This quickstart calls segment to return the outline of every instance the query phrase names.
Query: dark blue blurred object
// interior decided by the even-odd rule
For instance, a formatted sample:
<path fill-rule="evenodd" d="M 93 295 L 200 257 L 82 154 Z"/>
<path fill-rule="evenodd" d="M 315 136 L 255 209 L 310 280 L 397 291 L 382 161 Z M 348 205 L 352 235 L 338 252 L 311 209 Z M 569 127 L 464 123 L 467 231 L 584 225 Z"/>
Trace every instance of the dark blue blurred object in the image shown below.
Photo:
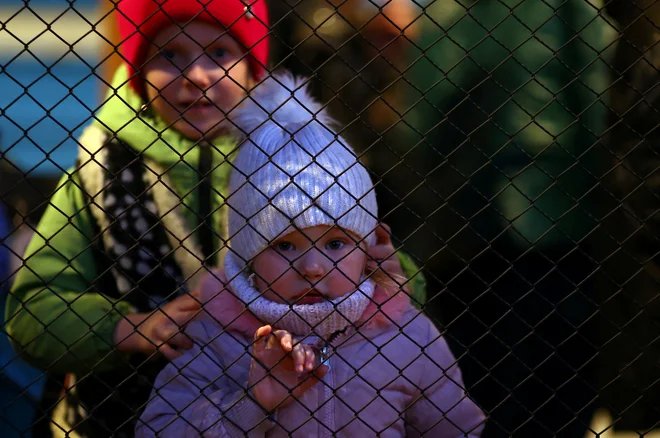
<path fill-rule="evenodd" d="M 18 358 L 17 354 L 11 346 L 4 331 L 4 318 L 6 297 L 9 290 L 9 259 L 8 238 L 11 233 L 11 223 L 0 200 L 0 317 L 2 322 L 0 336 L 0 429 L 2 438 L 12 438 L 16 437 L 29 438 L 31 435 L 29 431 L 34 421 L 42 415 L 37 415 L 45 381 L 41 371 L 34 369 Z"/>

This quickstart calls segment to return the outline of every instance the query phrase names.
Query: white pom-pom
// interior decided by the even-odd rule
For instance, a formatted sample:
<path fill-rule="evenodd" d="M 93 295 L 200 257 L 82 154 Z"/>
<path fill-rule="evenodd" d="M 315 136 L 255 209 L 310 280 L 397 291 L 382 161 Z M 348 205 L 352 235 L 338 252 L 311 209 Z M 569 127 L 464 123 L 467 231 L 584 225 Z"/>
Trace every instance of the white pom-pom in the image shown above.
<path fill-rule="evenodd" d="M 273 128 L 286 130 L 290 134 L 315 120 L 325 127 L 329 129 L 335 124 L 334 120 L 328 115 L 322 104 L 314 99 L 309 92 L 308 85 L 309 80 L 305 78 L 295 78 L 291 72 L 281 72 L 267 78 L 251 90 L 244 102 L 231 112 L 229 117 L 241 134 L 248 136 L 263 129 Z"/>

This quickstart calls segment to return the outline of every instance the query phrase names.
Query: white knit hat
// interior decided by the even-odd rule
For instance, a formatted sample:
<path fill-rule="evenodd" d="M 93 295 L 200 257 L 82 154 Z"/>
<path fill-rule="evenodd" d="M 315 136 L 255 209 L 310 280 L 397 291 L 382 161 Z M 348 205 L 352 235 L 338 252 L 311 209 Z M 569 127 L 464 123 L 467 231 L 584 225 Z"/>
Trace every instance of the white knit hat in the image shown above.
<path fill-rule="evenodd" d="M 373 184 L 367 171 L 345 141 L 331 130 L 332 120 L 322 112 L 322 106 L 311 97 L 302 80 L 297 80 L 290 74 L 281 74 L 266 80 L 252 91 L 246 101 L 230 115 L 231 120 L 247 136 L 247 141 L 242 145 L 234 162 L 229 184 L 229 235 L 231 248 L 247 263 L 276 239 L 294 230 L 321 225 L 337 226 L 353 232 L 369 246 L 375 243 L 375 229 L 377 225 L 377 205 Z"/>
<path fill-rule="evenodd" d="M 225 257 L 225 271 L 234 292 L 260 320 L 304 337 L 311 332 L 326 338 L 357 322 L 369 303 L 374 291 L 374 281 L 362 279 L 354 291 L 331 301 L 305 305 L 275 303 L 265 298 L 249 281 L 246 268 L 249 262 L 274 240 L 294 230 L 321 225 L 338 226 L 355 234 L 369 246 L 375 244 L 375 229 L 377 225 L 377 203 L 371 179 L 350 147 L 330 129 L 331 119 L 321 112 L 321 105 L 312 99 L 301 81 L 296 81 L 290 73 L 269 78 L 252 91 L 248 99 L 229 117 L 246 136 L 247 140 L 240 148 L 230 178 L 228 199 L 230 250 Z"/>

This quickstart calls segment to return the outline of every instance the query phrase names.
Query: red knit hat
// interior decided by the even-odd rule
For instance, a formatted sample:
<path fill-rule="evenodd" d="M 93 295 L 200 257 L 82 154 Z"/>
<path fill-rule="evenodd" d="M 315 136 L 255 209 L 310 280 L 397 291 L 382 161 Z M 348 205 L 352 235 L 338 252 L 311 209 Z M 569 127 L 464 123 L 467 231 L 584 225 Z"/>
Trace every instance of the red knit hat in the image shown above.
<path fill-rule="evenodd" d="M 144 94 L 143 81 L 136 73 L 143 66 L 150 41 L 161 28 L 173 23 L 183 24 L 193 19 L 198 19 L 227 28 L 229 34 L 247 48 L 252 72 L 256 79 L 261 79 L 265 72 L 268 60 L 268 15 L 265 0 L 121 0 L 118 4 L 117 17 L 120 35 L 122 39 L 121 52 L 128 66 L 131 86 L 140 94 Z"/>

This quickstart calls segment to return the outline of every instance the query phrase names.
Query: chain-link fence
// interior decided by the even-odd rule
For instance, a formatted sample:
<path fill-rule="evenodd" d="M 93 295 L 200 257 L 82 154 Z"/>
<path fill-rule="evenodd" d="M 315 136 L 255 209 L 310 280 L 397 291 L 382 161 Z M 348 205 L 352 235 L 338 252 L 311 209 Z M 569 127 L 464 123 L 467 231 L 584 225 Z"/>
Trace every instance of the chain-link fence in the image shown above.
<path fill-rule="evenodd" d="M 620 437 L 660 435 L 658 325 L 658 156 L 654 142 L 660 115 L 656 106 L 660 9 L 652 1 L 454 0 L 145 0 L 7 1 L 0 3 L 0 145 L 2 167 L 0 199 L 0 273 L 4 319 L 0 358 L 0 430 L 3 436 L 243 436 Z"/>

